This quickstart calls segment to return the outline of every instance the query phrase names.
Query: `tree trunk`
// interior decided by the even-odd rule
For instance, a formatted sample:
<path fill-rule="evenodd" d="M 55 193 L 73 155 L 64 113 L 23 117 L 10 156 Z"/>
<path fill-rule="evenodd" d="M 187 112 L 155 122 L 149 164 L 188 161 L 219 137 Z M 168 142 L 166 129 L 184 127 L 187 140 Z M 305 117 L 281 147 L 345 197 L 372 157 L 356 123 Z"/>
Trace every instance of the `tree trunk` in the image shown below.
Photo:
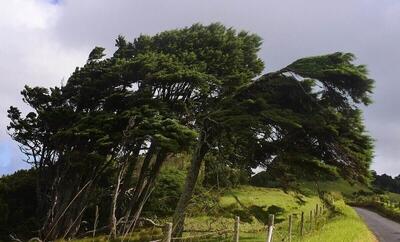
<path fill-rule="evenodd" d="M 120 193 L 122 196 L 126 195 L 126 193 L 128 190 L 132 185 L 132 181 L 135 169 L 139 158 L 139 154 L 141 149 L 141 144 L 138 144 L 137 146 L 127 160 L 128 164 L 127 168 L 126 169 L 125 175 L 123 178 L 121 186 Z M 120 211 L 120 213 L 122 212 L 124 211 Z"/>
<path fill-rule="evenodd" d="M 117 179 L 113 196 L 111 203 L 110 218 L 110 225 L 109 223 L 110 229 L 110 234 L 111 238 L 116 238 L 117 234 L 117 221 L 116 214 L 117 202 L 120 190 L 121 182 L 125 174 L 126 166 L 128 164 L 121 164 L 121 166 Z"/>
<path fill-rule="evenodd" d="M 173 216 L 173 227 L 174 225 L 173 234 L 174 237 L 181 237 L 184 228 L 185 214 L 186 209 L 193 194 L 200 170 L 203 159 L 205 155 L 209 150 L 209 146 L 206 139 L 204 134 L 202 134 L 199 139 L 195 152 L 193 155 L 188 173 L 186 177 L 184 189 L 181 195 Z"/>
<path fill-rule="evenodd" d="M 130 221 L 127 225 L 124 232 L 125 236 L 134 229 L 142 211 L 143 207 L 147 201 L 150 196 L 155 184 L 155 181 L 161 169 L 162 165 L 166 159 L 167 155 L 163 150 L 158 152 L 156 160 L 151 170 L 147 180 L 145 184 L 136 200 L 132 204 L 132 208 L 129 213 L 127 218 L 129 219 L 131 217 Z M 132 217 L 130 216 L 132 213 Z"/>
<path fill-rule="evenodd" d="M 145 180 L 149 165 L 156 152 L 156 147 L 154 143 L 153 142 L 150 146 L 148 151 L 145 157 L 142 165 L 141 168 L 138 180 L 135 186 L 134 193 L 132 197 L 132 199 L 130 199 L 125 212 L 125 222 L 128 222 L 131 214 L 131 212 L 143 189 L 145 185 Z M 125 226 L 124 231 L 128 228 Z"/>
<path fill-rule="evenodd" d="M 155 154 L 156 154 L 157 148 L 154 142 L 150 145 L 150 146 L 142 165 L 141 168 L 138 180 L 136 184 L 134 192 L 132 201 L 134 202 L 138 199 L 139 195 L 142 191 L 145 181 L 146 175 L 150 165 L 150 163 Z"/>
<path fill-rule="evenodd" d="M 81 223 L 80 219 L 82 218 L 81 213 L 87 205 L 87 201 L 92 187 L 92 180 L 85 180 L 86 184 L 79 175 L 68 179 L 63 179 L 56 184 L 52 199 L 52 205 L 49 210 L 49 214 L 41 232 L 44 241 L 54 240 L 62 236 L 67 237 L 73 237 L 78 231 Z"/>

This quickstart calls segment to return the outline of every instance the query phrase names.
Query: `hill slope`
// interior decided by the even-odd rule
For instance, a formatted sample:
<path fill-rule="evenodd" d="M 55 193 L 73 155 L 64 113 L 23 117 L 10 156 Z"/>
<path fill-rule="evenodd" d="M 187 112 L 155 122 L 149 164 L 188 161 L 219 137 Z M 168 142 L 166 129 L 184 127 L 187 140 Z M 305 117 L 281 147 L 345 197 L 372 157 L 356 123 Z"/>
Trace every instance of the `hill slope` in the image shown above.
<path fill-rule="evenodd" d="M 323 203 L 317 195 L 312 183 L 304 184 L 304 188 L 308 191 L 308 196 L 293 192 L 288 192 L 275 188 L 265 188 L 250 186 L 241 186 L 216 193 L 210 191 L 206 196 L 194 198 L 196 202 L 191 205 L 186 223 L 186 232 L 183 236 L 191 236 L 200 235 L 206 231 L 233 230 L 234 216 L 240 216 L 241 220 L 240 229 L 240 241 L 264 241 L 266 236 L 265 226 L 269 213 L 275 214 L 276 229 L 274 234 L 275 242 L 287 238 L 288 216 L 293 215 L 293 232 L 292 241 L 319 241 L 334 242 L 338 241 L 349 242 L 375 242 L 376 238 L 351 207 L 345 205 L 344 201 L 336 198 L 334 205 L 330 210 L 325 210 L 324 214 L 320 216 L 316 223 L 310 224 L 308 215 L 311 210 L 315 210 L 316 204 L 320 207 Z M 319 184 L 321 190 L 326 191 L 330 190 L 336 193 L 350 194 L 365 187 L 358 186 L 348 187 L 344 181 Z M 161 231 L 156 229 L 136 231 L 127 241 L 148 241 L 159 238 Z M 300 213 L 305 212 L 305 236 L 301 238 L 299 234 Z M 231 232 L 227 235 L 215 238 L 195 240 L 190 241 L 231 241 Z M 107 237 L 97 237 L 95 241 L 107 241 Z M 169 221 L 168 217 L 159 222 Z"/>

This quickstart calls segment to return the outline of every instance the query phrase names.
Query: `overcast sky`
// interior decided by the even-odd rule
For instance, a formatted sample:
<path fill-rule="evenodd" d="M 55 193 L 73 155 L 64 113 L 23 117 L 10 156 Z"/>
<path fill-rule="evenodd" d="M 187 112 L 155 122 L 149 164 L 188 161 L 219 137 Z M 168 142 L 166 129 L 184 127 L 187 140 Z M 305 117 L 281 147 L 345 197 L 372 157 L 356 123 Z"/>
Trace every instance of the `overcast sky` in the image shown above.
<path fill-rule="evenodd" d="M 376 139 L 376 153 L 372 168 L 379 173 L 398 175 L 400 171 L 400 86 L 398 79 L 400 72 L 400 0 L 337 0 L 333 1 L 311 0 L 192 0 L 111 0 L 0 0 L 0 176 L 28 166 L 22 160 L 18 147 L 7 135 L 7 109 L 11 105 L 22 107 L 20 92 L 24 85 L 48 87 L 58 85 L 69 77 L 74 68 L 84 64 L 91 49 L 95 46 L 105 46 L 111 54 L 114 49 L 114 40 L 120 33 L 131 40 L 141 34 L 153 34 L 165 30 L 188 26 L 197 22 L 205 24 L 219 22 L 231 27 L 256 33 L 262 37 L 264 41 L 260 55 L 266 64 L 266 72 L 278 69 L 301 57 L 342 51 L 355 53 L 358 58 L 357 62 L 367 65 L 371 76 L 376 82 L 373 104 L 365 109 L 365 121 L 370 134 Z"/>

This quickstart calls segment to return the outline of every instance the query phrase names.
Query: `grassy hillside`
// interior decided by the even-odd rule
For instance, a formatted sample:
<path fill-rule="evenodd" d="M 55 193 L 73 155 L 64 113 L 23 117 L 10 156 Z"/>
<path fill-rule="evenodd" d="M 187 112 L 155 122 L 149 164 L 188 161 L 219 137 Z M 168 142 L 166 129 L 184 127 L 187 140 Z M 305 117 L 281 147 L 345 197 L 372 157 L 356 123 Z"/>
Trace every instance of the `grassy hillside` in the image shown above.
<path fill-rule="evenodd" d="M 310 210 L 313 210 L 317 204 L 322 205 L 321 201 L 317 196 L 313 195 L 306 196 L 292 192 L 285 192 L 280 189 L 268 188 L 261 188 L 249 186 L 242 186 L 226 192 L 220 197 L 219 202 L 220 206 L 226 211 L 232 214 L 243 215 L 249 214 L 255 217 L 250 221 L 243 221 L 241 225 L 241 241 L 263 241 L 266 235 L 264 225 L 268 212 L 275 212 L 277 214 L 276 221 L 276 233 L 275 240 L 279 241 L 287 235 L 287 219 L 289 214 L 294 214 L 293 229 L 294 235 L 291 241 L 330 241 L 334 242 L 339 241 L 347 242 L 358 241 L 368 242 L 376 241 L 375 237 L 369 230 L 352 208 L 344 204 L 343 199 L 335 202 L 336 213 L 327 212 L 318 226 L 311 231 L 309 229 L 308 217 L 306 217 L 306 235 L 303 239 L 298 236 L 298 226 L 300 219 L 300 215 L 302 211 L 308 215 Z M 344 192 L 350 194 L 354 191 L 358 191 L 360 187 L 347 187 L 342 180 L 336 187 L 334 183 L 322 184 L 323 189 L 333 188 L 334 192 Z M 197 217 L 193 217 L 188 220 L 188 224 L 187 228 L 198 228 L 201 222 L 206 222 L 209 218 L 203 217 L 200 219 Z M 226 224 L 233 225 L 232 218 L 223 218 L 213 218 L 216 224 Z M 314 194 L 317 193 L 311 186 L 307 188 Z M 215 229 L 224 229 L 221 227 Z"/>
<path fill-rule="evenodd" d="M 294 235 L 292 241 L 307 241 L 314 242 L 319 241 L 334 242 L 338 241 L 349 242 L 372 242 L 376 239 L 352 208 L 344 204 L 343 200 L 338 200 L 334 203 L 336 212 L 326 211 L 316 226 L 313 222 L 311 231 L 308 217 L 309 211 L 313 210 L 317 204 L 321 205 L 322 201 L 318 197 L 313 183 L 308 183 L 303 185 L 308 196 L 293 192 L 285 192 L 281 189 L 271 188 L 264 188 L 249 186 L 242 186 L 217 193 L 211 192 L 206 197 L 196 198 L 200 203 L 196 203 L 191 206 L 189 215 L 186 221 L 186 228 L 189 232 L 184 233 L 184 237 L 201 234 L 205 231 L 232 230 L 235 216 L 240 216 L 241 220 L 240 229 L 240 241 L 264 241 L 266 236 L 265 226 L 269 213 L 274 213 L 276 217 L 276 224 L 275 241 L 281 241 L 287 234 L 287 219 L 289 214 L 293 214 L 293 227 Z M 366 188 L 361 186 L 349 186 L 343 181 L 319 184 L 320 190 L 329 191 L 350 195 L 354 192 Z M 157 229 L 136 231 L 127 241 L 148 241 L 159 238 L 161 231 Z M 298 231 L 301 211 L 306 213 L 305 237 L 300 238 Z M 231 241 L 231 233 L 224 237 L 196 240 L 190 241 Z M 93 241 L 107 241 L 107 237 L 98 237 Z M 75 240 L 81 242 L 94 240 L 90 239 L 86 240 Z M 161 224 L 166 220 L 160 220 Z"/>
<path fill-rule="evenodd" d="M 348 197 L 353 195 L 353 193 L 358 192 L 361 190 L 364 191 L 371 191 L 371 189 L 367 186 L 362 184 L 354 183 L 356 184 L 352 184 L 342 179 L 338 179 L 340 180 L 332 181 L 318 182 L 318 185 L 314 182 L 304 182 L 300 183 L 302 190 L 301 188 L 302 191 L 307 190 L 314 194 L 316 194 L 316 193 L 318 189 L 318 186 L 321 191 L 326 191 L 330 192 L 341 193 L 344 197 Z"/>
<path fill-rule="evenodd" d="M 242 222 L 241 226 L 241 230 L 244 234 L 249 233 L 254 235 L 258 234 L 265 237 L 265 225 L 268 219 L 268 214 L 272 212 L 276 216 L 275 221 L 278 226 L 285 222 L 289 214 L 294 214 L 297 219 L 302 211 L 307 212 L 315 208 L 316 204 L 322 205 L 320 200 L 315 196 L 307 197 L 303 195 L 290 192 L 286 193 L 280 189 L 270 188 L 263 188 L 248 186 L 242 186 L 223 193 L 218 200 L 218 209 L 206 215 L 188 217 L 187 222 L 186 229 L 191 230 L 205 230 L 209 228 L 212 230 L 221 230 L 233 227 L 233 217 L 240 216 Z"/>
<path fill-rule="evenodd" d="M 290 213 L 294 215 L 293 230 L 298 230 L 298 226 L 300 219 L 300 215 L 302 211 L 308 215 L 310 210 L 314 209 L 316 204 L 322 205 L 321 200 L 315 195 L 306 196 L 292 192 L 285 192 L 279 189 L 269 188 L 260 188 L 249 186 L 243 186 L 226 192 L 219 199 L 220 206 L 231 213 L 238 213 L 238 208 L 245 210 L 258 212 L 258 215 L 252 214 L 256 218 L 251 221 L 244 221 L 241 225 L 241 241 L 263 241 L 266 235 L 264 225 L 260 218 L 260 214 L 266 215 L 271 208 L 280 211 L 276 219 L 276 239 L 284 238 L 287 231 L 287 219 Z M 307 236 L 301 239 L 298 235 L 298 231 L 294 231 L 293 241 L 330 241 L 334 242 L 339 241 L 347 242 L 358 241 L 368 242 L 376 241 L 375 237 L 352 208 L 344 204 L 343 200 L 340 200 L 335 203 L 336 214 L 326 213 L 323 219 L 325 222 L 312 231 L 309 230 L 308 217 L 306 217 L 306 230 Z M 320 189 L 327 191 L 332 190 L 335 192 L 350 194 L 366 187 L 358 186 L 349 187 L 344 181 L 339 181 L 338 184 L 330 183 L 324 183 L 320 184 Z M 201 219 L 194 217 L 189 219 L 188 224 L 188 228 L 198 226 L 200 221 L 208 221 L 204 217 Z M 232 224 L 232 219 L 217 218 L 216 224 Z M 310 192 L 316 194 L 311 185 L 308 188 Z"/>

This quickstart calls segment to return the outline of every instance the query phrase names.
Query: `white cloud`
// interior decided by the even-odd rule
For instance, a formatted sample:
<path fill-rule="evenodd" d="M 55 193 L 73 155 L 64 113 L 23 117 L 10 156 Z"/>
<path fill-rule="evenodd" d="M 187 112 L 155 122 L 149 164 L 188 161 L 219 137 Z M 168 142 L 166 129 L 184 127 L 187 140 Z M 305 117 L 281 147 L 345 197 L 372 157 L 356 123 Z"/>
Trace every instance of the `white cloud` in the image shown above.
<path fill-rule="evenodd" d="M 3 1 L 0 5 L 1 5 L 0 12 L 0 27 L 4 28 L 4 27 L 12 29 L 14 28 L 31 29 L 46 29 L 55 22 L 58 16 L 58 9 L 56 5 L 47 4 L 47 3 L 43 1 L 33 0 L 11 0 L 7 1 Z"/>
<path fill-rule="evenodd" d="M 8 122 L 6 115 L 6 111 L 10 105 L 15 105 L 26 109 L 27 107 L 21 103 L 21 99 L 20 92 L 25 84 L 32 85 L 48 86 L 59 85 L 63 78 L 67 79 L 70 73 L 74 70 L 75 66 L 84 63 L 87 53 L 87 49 L 71 48 L 64 46 L 59 42 L 54 39 L 53 29 L 60 16 L 60 10 L 59 6 L 36 0 L 11 0 L 11 1 L 0 1 L 0 94 L 1 98 L 0 107 L 0 146 L 0 174 L 11 171 L 20 167 L 26 167 L 26 165 L 20 161 L 21 157 L 15 143 L 7 136 L 5 128 Z M 4 155 L 12 151 L 12 155 Z"/>

